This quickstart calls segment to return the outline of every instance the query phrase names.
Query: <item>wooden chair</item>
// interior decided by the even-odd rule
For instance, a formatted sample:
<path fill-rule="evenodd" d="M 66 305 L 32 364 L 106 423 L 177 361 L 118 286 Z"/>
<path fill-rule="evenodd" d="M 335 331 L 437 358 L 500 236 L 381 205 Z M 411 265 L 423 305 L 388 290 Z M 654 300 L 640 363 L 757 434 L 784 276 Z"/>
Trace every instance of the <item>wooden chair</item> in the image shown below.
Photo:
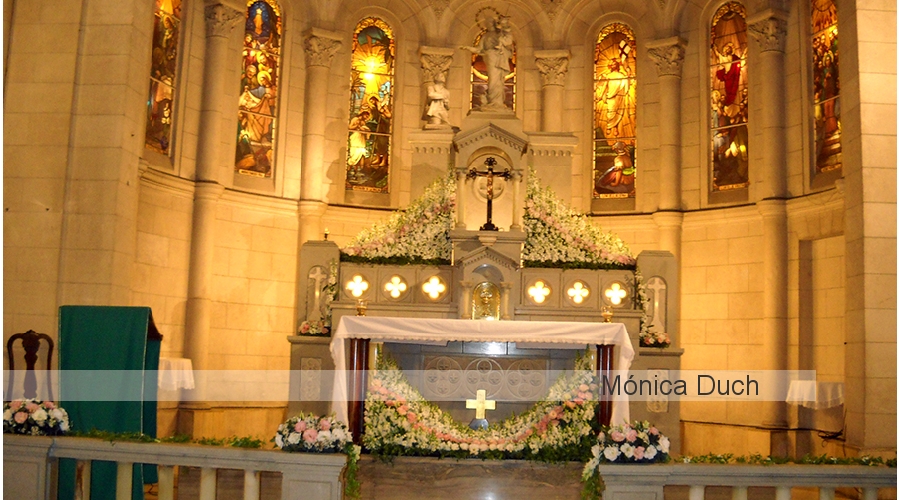
<path fill-rule="evenodd" d="M 12 335 L 7 342 L 7 348 L 9 375 L 6 397 L 11 397 L 13 389 L 15 368 L 13 352 L 13 345 L 15 341 L 21 339 L 25 354 L 26 371 L 24 383 L 24 398 L 35 398 L 37 394 L 37 382 L 35 372 L 35 365 L 37 361 L 41 340 L 46 340 L 48 347 L 46 363 L 46 371 L 50 371 L 54 347 L 54 343 L 50 335 L 29 331 Z M 49 400 L 53 399 L 51 383 L 48 376 L 47 385 Z"/>

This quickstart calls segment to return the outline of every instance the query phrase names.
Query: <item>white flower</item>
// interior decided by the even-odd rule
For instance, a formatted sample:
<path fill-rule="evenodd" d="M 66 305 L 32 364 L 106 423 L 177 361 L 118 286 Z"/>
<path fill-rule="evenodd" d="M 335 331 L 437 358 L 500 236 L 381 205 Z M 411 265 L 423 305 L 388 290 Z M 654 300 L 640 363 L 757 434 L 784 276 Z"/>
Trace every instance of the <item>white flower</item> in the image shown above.
<path fill-rule="evenodd" d="M 646 448 L 646 449 L 644 453 L 644 458 L 650 460 L 652 460 L 657 454 L 657 450 L 655 446 L 651 445 Z"/>
<path fill-rule="evenodd" d="M 67 416 L 65 412 L 59 408 L 55 408 L 49 411 L 50 416 L 58 421 L 63 421 L 67 420 Z"/>
<path fill-rule="evenodd" d="M 7 421 L 13 420 L 12 419 L 13 413 L 11 409 L 6 409 L 3 414 L 3 419 Z"/>
<path fill-rule="evenodd" d="M 621 451 L 625 456 L 627 458 L 633 458 L 634 454 L 634 448 L 631 444 L 626 443 L 621 446 Z"/>
<path fill-rule="evenodd" d="M 284 446 L 284 442 L 283 437 L 281 433 L 277 433 L 275 437 L 275 442 L 278 448 L 283 448 Z"/>
<path fill-rule="evenodd" d="M 332 432 L 330 431 L 319 431 L 317 438 L 317 442 L 322 443 L 329 443 L 332 439 Z"/>
<path fill-rule="evenodd" d="M 604 449 L 603 454 L 606 459 L 611 462 L 615 461 L 620 455 L 620 452 L 618 448 L 614 446 L 608 446 Z"/>
<path fill-rule="evenodd" d="M 31 416 L 31 417 L 36 423 L 41 424 L 47 420 L 48 416 L 46 411 L 42 408 L 38 408 Z"/>
<path fill-rule="evenodd" d="M 659 447 L 660 451 L 664 453 L 668 453 L 669 449 L 670 443 L 668 438 L 664 436 L 660 436 L 659 443 Z"/>
<path fill-rule="evenodd" d="M 293 432 L 288 435 L 287 442 L 290 444 L 298 444 L 301 440 L 301 434 L 296 432 Z"/>

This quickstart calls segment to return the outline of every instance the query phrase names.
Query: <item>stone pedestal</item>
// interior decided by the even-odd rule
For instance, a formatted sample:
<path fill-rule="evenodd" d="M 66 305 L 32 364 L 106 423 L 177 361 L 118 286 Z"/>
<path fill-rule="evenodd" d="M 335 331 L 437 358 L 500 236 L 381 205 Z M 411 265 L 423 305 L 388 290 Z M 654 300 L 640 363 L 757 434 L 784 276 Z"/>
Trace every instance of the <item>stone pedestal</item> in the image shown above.
<path fill-rule="evenodd" d="M 329 349 L 331 337 L 305 336 L 289 336 L 288 340 L 291 345 L 291 378 L 288 407 L 288 416 L 292 416 L 302 412 L 311 412 L 318 415 L 327 415 L 332 411 L 331 404 L 331 397 L 333 385 L 332 371 L 334 370 L 334 363 Z"/>

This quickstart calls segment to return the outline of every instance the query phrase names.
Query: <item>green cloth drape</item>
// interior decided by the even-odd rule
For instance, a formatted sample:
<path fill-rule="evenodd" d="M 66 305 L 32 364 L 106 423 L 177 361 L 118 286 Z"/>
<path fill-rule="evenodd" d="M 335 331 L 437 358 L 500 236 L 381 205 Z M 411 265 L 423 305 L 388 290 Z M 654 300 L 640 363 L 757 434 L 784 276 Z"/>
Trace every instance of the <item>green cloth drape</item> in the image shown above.
<path fill-rule="evenodd" d="M 59 318 L 59 367 L 62 371 L 60 379 L 60 403 L 69 415 L 71 429 L 77 431 L 103 430 L 113 432 L 137 432 L 156 437 L 156 390 L 161 338 L 153 325 L 151 311 L 149 307 L 61 306 Z M 134 377 L 111 377 L 103 382 L 109 385 L 112 393 L 122 397 L 121 401 L 84 401 L 77 397 L 79 389 L 65 374 L 65 370 L 128 370 L 136 372 Z M 116 464 L 109 462 L 94 461 L 91 472 L 91 500 L 115 500 Z M 74 498 L 75 465 L 73 460 L 60 460 L 58 500 L 69 500 Z M 143 500 L 143 484 L 157 482 L 156 465 L 134 465 L 132 499 Z"/>

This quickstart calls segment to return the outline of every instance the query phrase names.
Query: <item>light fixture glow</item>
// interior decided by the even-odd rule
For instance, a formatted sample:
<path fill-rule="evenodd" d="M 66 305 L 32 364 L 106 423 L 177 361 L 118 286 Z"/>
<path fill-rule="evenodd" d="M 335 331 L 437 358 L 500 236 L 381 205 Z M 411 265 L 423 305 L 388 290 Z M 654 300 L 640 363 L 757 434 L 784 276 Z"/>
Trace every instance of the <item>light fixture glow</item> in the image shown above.
<path fill-rule="evenodd" d="M 613 305 L 617 305 L 621 304 L 623 299 L 628 295 L 627 291 L 618 283 L 613 283 L 609 288 L 605 290 L 604 294 L 609 300 Z"/>
<path fill-rule="evenodd" d="M 389 293 L 392 298 L 399 298 L 401 294 L 407 290 L 407 285 L 403 279 L 399 276 L 394 275 L 384 286 L 384 290 Z"/>
<path fill-rule="evenodd" d="M 438 276 L 433 276 L 422 285 L 422 290 L 427 296 L 433 300 L 437 300 L 446 290 L 446 286 Z"/>
<path fill-rule="evenodd" d="M 590 293 L 589 289 L 583 281 L 577 281 L 567 290 L 567 294 L 575 304 L 580 304 L 588 297 Z"/>
<path fill-rule="evenodd" d="M 369 284 L 361 275 L 357 274 L 345 285 L 345 288 L 350 291 L 350 294 L 354 297 L 358 298 L 362 296 L 365 291 L 369 289 Z"/>
<path fill-rule="evenodd" d="M 534 283 L 534 285 L 528 288 L 528 293 L 534 302 L 540 304 L 544 302 L 551 292 L 550 287 L 549 289 L 543 281 L 539 280 Z"/>

